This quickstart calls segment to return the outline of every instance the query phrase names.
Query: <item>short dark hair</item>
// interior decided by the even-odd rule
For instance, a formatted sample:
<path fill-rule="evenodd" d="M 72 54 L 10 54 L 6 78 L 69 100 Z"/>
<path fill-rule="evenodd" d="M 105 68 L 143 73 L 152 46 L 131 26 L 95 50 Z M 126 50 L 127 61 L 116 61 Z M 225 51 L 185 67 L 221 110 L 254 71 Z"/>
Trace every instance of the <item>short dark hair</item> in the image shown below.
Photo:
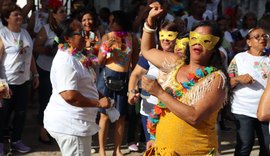
<path fill-rule="evenodd" d="M 58 27 L 59 33 L 57 36 L 59 37 L 59 43 L 66 43 L 65 38 L 66 37 L 70 37 L 72 36 L 72 32 L 76 31 L 74 29 L 76 28 L 72 27 L 72 22 L 76 20 L 76 21 L 78 20 L 71 18 L 67 18 L 69 19 L 66 19 L 60 23 Z"/>
<path fill-rule="evenodd" d="M 20 7 L 19 6 L 15 4 L 11 4 L 11 5 L 6 6 L 8 7 L 3 7 L 2 10 L 1 15 L 1 19 L 4 26 L 7 26 L 8 24 L 7 20 L 5 19 L 8 19 L 11 13 L 11 12 L 16 11 L 20 11 L 20 12 L 22 11 Z"/>

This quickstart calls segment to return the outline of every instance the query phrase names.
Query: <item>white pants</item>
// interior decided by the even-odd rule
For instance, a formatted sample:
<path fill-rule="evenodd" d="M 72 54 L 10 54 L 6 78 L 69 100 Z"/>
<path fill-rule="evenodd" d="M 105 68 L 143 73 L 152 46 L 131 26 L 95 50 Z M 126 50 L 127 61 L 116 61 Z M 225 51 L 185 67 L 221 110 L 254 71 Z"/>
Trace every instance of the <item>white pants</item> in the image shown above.
<path fill-rule="evenodd" d="M 68 135 L 60 133 L 52 132 L 53 131 L 48 131 L 51 136 L 56 140 L 59 147 L 62 155 L 65 156 L 91 156 L 91 148 L 92 136 L 84 136 L 86 137 Z"/>

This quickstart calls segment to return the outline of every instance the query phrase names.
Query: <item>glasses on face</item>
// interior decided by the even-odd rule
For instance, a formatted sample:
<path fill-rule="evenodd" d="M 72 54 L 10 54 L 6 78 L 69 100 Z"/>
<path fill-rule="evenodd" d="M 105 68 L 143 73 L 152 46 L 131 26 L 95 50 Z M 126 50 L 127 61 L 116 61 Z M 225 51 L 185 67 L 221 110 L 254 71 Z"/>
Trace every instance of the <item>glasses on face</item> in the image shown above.
<path fill-rule="evenodd" d="M 264 34 L 260 36 L 258 35 L 249 37 L 251 40 L 252 38 L 258 41 L 261 39 L 268 40 L 270 37 L 268 34 Z"/>
<path fill-rule="evenodd" d="M 82 37 L 85 37 L 86 36 L 86 32 L 84 30 L 80 30 L 82 31 L 76 32 L 71 33 L 71 36 L 78 35 Z"/>

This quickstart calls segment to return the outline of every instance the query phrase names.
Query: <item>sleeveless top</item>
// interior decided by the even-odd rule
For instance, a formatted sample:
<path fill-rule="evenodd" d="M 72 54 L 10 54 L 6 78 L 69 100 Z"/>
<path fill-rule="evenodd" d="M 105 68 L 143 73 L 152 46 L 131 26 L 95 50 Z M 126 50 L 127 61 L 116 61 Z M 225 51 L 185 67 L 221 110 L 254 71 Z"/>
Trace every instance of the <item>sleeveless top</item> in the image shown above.
<path fill-rule="evenodd" d="M 216 122 L 219 109 L 215 112 L 207 119 L 206 119 L 199 124 L 194 126 L 189 124 L 177 116 L 173 113 L 166 109 L 165 114 L 161 116 L 156 128 L 156 141 L 154 146 L 146 151 L 145 155 L 160 155 L 164 156 L 183 155 L 214 155 L 218 153 L 218 144 L 217 131 L 215 127 Z M 193 105 L 204 96 L 206 92 L 210 90 L 213 81 L 219 74 L 224 83 L 219 85 L 223 88 L 225 87 L 225 76 L 222 71 L 217 71 L 210 74 L 197 83 L 189 90 L 184 94 L 180 100 L 182 102 L 189 105 Z M 178 66 L 173 72 L 168 75 L 168 79 L 171 83 L 171 89 L 177 88 L 177 85 L 181 85 L 177 81 L 176 76 L 181 66 Z"/>
<path fill-rule="evenodd" d="M 53 58 L 54 58 L 53 56 L 49 56 L 44 54 L 39 54 L 36 62 L 38 66 L 42 69 L 46 71 L 50 71 L 52 64 Z M 54 42 L 54 40 L 56 36 L 56 34 L 50 29 L 50 25 L 49 24 L 45 24 L 47 25 L 44 25 L 44 28 L 46 32 L 47 38 L 46 42 L 45 43 L 44 47 L 48 46 L 52 46 Z"/>
<path fill-rule="evenodd" d="M 32 56 L 33 44 L 32 40 L 29 34 L 25 29 L 21 28 L 19 32 L 14 32 L 10 31 L 7 27 L 3 27 L 0 31 L 0 36 L 4 46 L 4 51 L 2 55 L 2 57 L 0 61 L 0 76 L 2 79 L 6 79 L 6 80 L 8 84 L 19 85 L 24 83 L 30 79 L 30 68 Z"/>
<path fill-rule="evenodd" d="M 112 42 L 112 44 L 110 47 L 111 58 L 113 58 L 115 63 L 121 66 L 125 66 L 126 64 L 130 62 L 132 51 L 132 37 L 131 33 L 121 34 L 121 32 L 111 32 L 107 34 L 108 40 L 100 46 L 103 48 L 107 46 L 108 42 Z"/>

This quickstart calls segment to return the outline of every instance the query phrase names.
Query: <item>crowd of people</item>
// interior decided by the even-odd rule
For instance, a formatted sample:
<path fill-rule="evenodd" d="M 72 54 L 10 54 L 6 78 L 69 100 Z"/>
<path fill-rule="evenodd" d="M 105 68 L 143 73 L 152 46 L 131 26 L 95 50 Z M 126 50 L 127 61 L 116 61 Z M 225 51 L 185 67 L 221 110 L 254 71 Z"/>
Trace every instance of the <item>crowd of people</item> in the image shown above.
<path fill-rule="evenodd" d="M 84 155 L 91 155 L 92 136 L 98 132 L 99 155 L 106 156 L 106 144 L 110 123 L 114 123 L 114 141 L 113 156 L 122 156 L 121 147 L 125 132 L 128 131 L 128 143 L 130 151 L 138 151 L 136 126 L 141 126 L 143 133 L 141 142 L 145 143 L 144 155 L 219 155 L 220 130 L 231 130 L 226 126 L 225 117 L 231 115 L 229 119 L 235 122 L 236 143 L 234 156 L 245 156 L 250 155 L 256 136 L 259 143 L 260 156 L 270 156 L 270 137 L 269 133 L 270 107 L 270 83 L 268 78 L 270 69 L 269 46 L 270 20 L 268 2 L 264 16 L 258 20 L 255 13 L 249 12 L 242 16 L 241 24 L 236 22 L 234 17 L 224 14 L 218 14 L 216 9 L 210 10 L 206 7 L 215 1 L 200 0 L 188 1 L 185 12 L 182 4 L 163 0 L 158 2 L 151 0 L 134 2 L 134 10 L 128 13 L 121 10 L 112 11 L 108 8 L 101 8 L 98 14 L 96 9 L 82 0 L 71 1 L 71 15 L 68 15 L 65 6 L 61 0 L 41 0 L 41 6 L 39 10 L 33 11 L 29 19 L 25 18 L 34 5 L 32 0 L 27 0 L 27 4 L 22 9 L 13 1 L 6 0 L 1 4 L 0 57 L 0 156 L 5 154 L 4 140 L 6 135 L 10 136 L 12 150 L 22 153 L 31 152 L 31 148 L 24 143 L 22 138 L 30 95 L 37 91 L 39 107 L 37 118 L 40 127 L 38 139 L 41 143 L 51 144 L 55 139 L 63 156 Z M 139 108 L 136 115 L 135 107 Z"/>

